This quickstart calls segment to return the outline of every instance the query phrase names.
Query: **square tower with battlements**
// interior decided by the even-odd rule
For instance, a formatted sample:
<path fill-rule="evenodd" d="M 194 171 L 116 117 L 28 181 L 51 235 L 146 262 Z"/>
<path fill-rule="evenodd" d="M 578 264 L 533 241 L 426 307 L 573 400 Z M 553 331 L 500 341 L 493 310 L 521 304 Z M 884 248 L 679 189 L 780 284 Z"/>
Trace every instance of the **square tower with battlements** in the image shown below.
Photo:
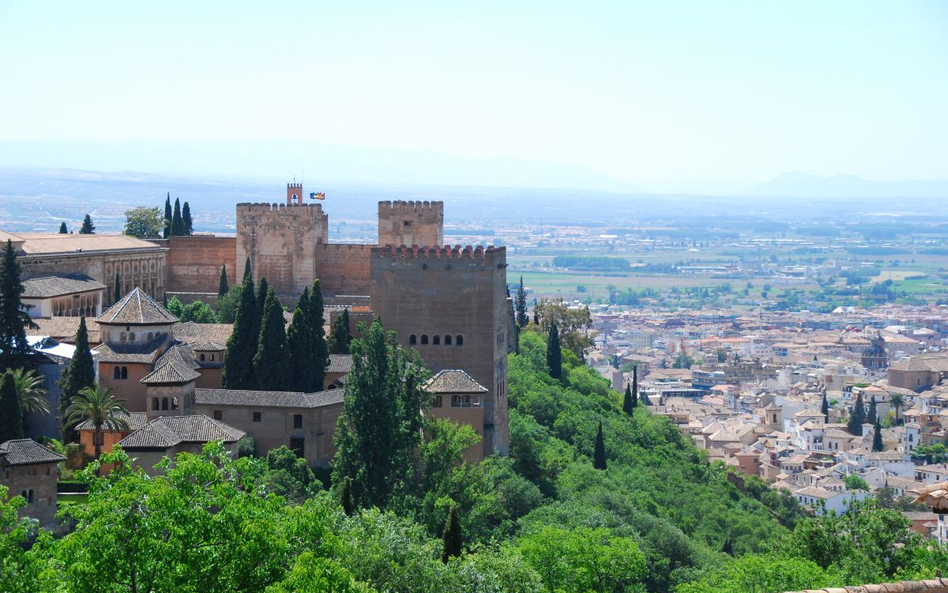
<path fill-rule="evenodd" d="M 443 244 L 443 201 L 393 201 L 381 201 L 378 205 L 378 245 L 409 246 L 438 246 Z"/>

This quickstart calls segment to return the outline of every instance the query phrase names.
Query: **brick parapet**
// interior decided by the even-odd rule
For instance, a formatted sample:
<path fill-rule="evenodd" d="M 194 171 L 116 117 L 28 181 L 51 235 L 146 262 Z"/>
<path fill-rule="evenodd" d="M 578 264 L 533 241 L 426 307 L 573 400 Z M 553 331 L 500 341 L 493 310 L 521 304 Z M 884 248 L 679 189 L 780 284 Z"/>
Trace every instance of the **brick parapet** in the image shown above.
<path fill-rule="evenodd" d="M 430 246 L 401 246 L 387 245 L 372 249 L 372 256 L 381 258 L 386 257 L 406 259 L 417 258 L 458 259 L 462 258 L 481 259 L 491 259 L 501 258 L 505 260 L 505 247 L 481 246 L 473 247 L 469 245 L 464 247 L 460 245 L 450 246 L 451 245 L 428 247 Z"/>

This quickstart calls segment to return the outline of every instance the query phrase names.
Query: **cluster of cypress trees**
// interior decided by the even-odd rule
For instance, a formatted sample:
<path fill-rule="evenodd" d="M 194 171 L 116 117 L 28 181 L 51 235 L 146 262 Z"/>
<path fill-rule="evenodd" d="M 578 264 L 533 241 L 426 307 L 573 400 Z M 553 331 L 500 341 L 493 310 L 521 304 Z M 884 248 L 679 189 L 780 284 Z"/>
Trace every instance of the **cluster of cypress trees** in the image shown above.
<path fill-rule="evenodd" d="M 173 211 L 170 199 L 170 192 L 167 193 L 164 209 L 164 214 L 165 226 L 163 232 L 163 238 L 167 239 L 170 236 L 189 236 L 193 234 L 193 223 L 189 203 L 185 201 L 182 208 L 179 197 L 175 199 Z"/>
<path fill-rule="evenodd" d="M 328 348 L 323 330 L 324 305 L 318 278 L 313 282 L 312 291 L 306 287 L 298 300 L 289 329 L 285 325 L 282 306 L 266 279 L 262 279 L 255 291 L 252 274 L 245 273 L 232 333 L 227 343 L 227 351 L 224 364 L 224 385 L 229 389 L 286 390 L 293 391 L 314 392 L 322 389 L 328 362 Z"/>

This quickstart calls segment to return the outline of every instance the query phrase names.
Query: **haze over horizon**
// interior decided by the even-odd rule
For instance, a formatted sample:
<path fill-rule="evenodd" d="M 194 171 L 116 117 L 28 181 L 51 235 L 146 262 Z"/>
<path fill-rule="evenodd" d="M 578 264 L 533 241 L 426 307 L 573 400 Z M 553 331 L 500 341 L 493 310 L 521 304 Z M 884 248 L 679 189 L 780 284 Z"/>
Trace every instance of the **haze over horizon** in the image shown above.
<path fill-rule="evenodd" d="M 307 177 L 387 182 L 589 188 L 597 190 L 732 194 L 763 186 L 767 192 L 793 181 L 804 194 L 813 183 L 822 184 L 817 193 L 861 194 L 862 180 L 913 183 L 921 195 L 945 195 L 943 182 L 929 185 L 914 182 L 947 179 L 948 97 L 948 6 L 942 3 L 802 2 L 786 6 L 734 1 L 723 7 L 681 2 L 656 6 L 601 4 L 574 9 L 564 4 L 447 6 L 436 3 L 352 6 L 288 3 L 262 10 L 244 5 L 154 5 L 43 3 L 6 3 L 0 6 L 0 43 L 5 83 L 16 92 L 0 94 L 0 162 L 9 167 L 144 171 L 157 174 L 290 176 L 304 170 Z M 869 193 L 905 195 L 903 189 L 877 187 Z M 794 171 L 831 179 L 822 181 L 785 175 Z M 43 22 L 43 35 L 35 35 L 34 23 Z"/>

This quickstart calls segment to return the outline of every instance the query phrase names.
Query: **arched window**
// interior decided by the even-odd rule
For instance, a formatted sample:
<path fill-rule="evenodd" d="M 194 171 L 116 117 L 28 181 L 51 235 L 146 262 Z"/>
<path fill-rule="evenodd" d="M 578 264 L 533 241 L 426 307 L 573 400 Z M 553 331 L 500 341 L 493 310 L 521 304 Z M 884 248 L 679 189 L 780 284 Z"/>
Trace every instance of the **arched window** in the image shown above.
<path fill-rule="evenodd" d="M 411 334 L 409 338 L 409 345 L 416 345 L 417 343 L 417 337 L 415 334 Z"/>
<path fill-rule="evenodd" d="M 440 345 L 440 335 L 434 335 L 432 339 L 433 346 L 434 345 Z"/>
<path fill-rule="evenodd" d="M 163 398 L 162 399 L 162 410 L 168 410 L 169 408 L 169 402 L 167 397 Z"/>
<path fill-rule="evenodd" d="M 120 337 L 120 341 L 121 343 L 125 343 L 127 340 L 127 336 L 126 332 L 121 332 Z"/>
<path fill-rule="evenodd" d="M 154 337 L 154 333 L 152 332 L 148 332 L 147 336 L 147 340 L 151 341 Z"/>
<path fill-rule="evenodd" d="M 135 342 L 136 338 L 136 336 L 135 332 L 130 332 L 129 335 L 129 341 L 131 342 Z"/>
<path fill-rule="evenodd" d="M 121 378 L 120 371 L 120 367 L 116 366 L 115 365 L 113 374 L 113 378 L 117 380 Z"/>
<path fill-rule="evenodd" d="M 123 366 L 122 368 L 121 366 L 121 379 L 123 379 L 123 380 L 128 378 L 128 371 L 127 367 Z"/>
<path fill-rule="evenodd" d="M 462 335 L 458 335 L 456 336 L 456 340 L 455 342 L 457 346 L 462 346 L 463 344 L 463 337 Z"/>
<path fill-rule="evenodd" d="M 422 345 L 426 345 L 429 343 L 428 336 L 429 335 L 423 334 L 421 337 L 421 343 Z"/>
<path fill-rule="evenodd" d="M 213 362 L 215 361 L 215 354 L 212 353 L 210 356 L 210 361 Z"/>
<path fill-rule="evenodd" d="M 159 410 L 159 400 L 157 397 L 152 399 L 152 410 L 155 411 Z"/>
<path fill-rule="evenodd" d="M 201 353 L 199 357 L 201 362 L 205 361 L 205 354 L 203 353 Z"/>
<path fill-rule="evenodd" d="M 452 345 L 452 336 L 450 335 L 445 335 L 444 340 L 444 344 L 447 345 Z"/>
<path fill-rule="evenodd" d="M 179 405 L 178 402 L 178 398 L 174 396 L 171 400 L 171 409 L 173 410 L 177 410 Z"/>

